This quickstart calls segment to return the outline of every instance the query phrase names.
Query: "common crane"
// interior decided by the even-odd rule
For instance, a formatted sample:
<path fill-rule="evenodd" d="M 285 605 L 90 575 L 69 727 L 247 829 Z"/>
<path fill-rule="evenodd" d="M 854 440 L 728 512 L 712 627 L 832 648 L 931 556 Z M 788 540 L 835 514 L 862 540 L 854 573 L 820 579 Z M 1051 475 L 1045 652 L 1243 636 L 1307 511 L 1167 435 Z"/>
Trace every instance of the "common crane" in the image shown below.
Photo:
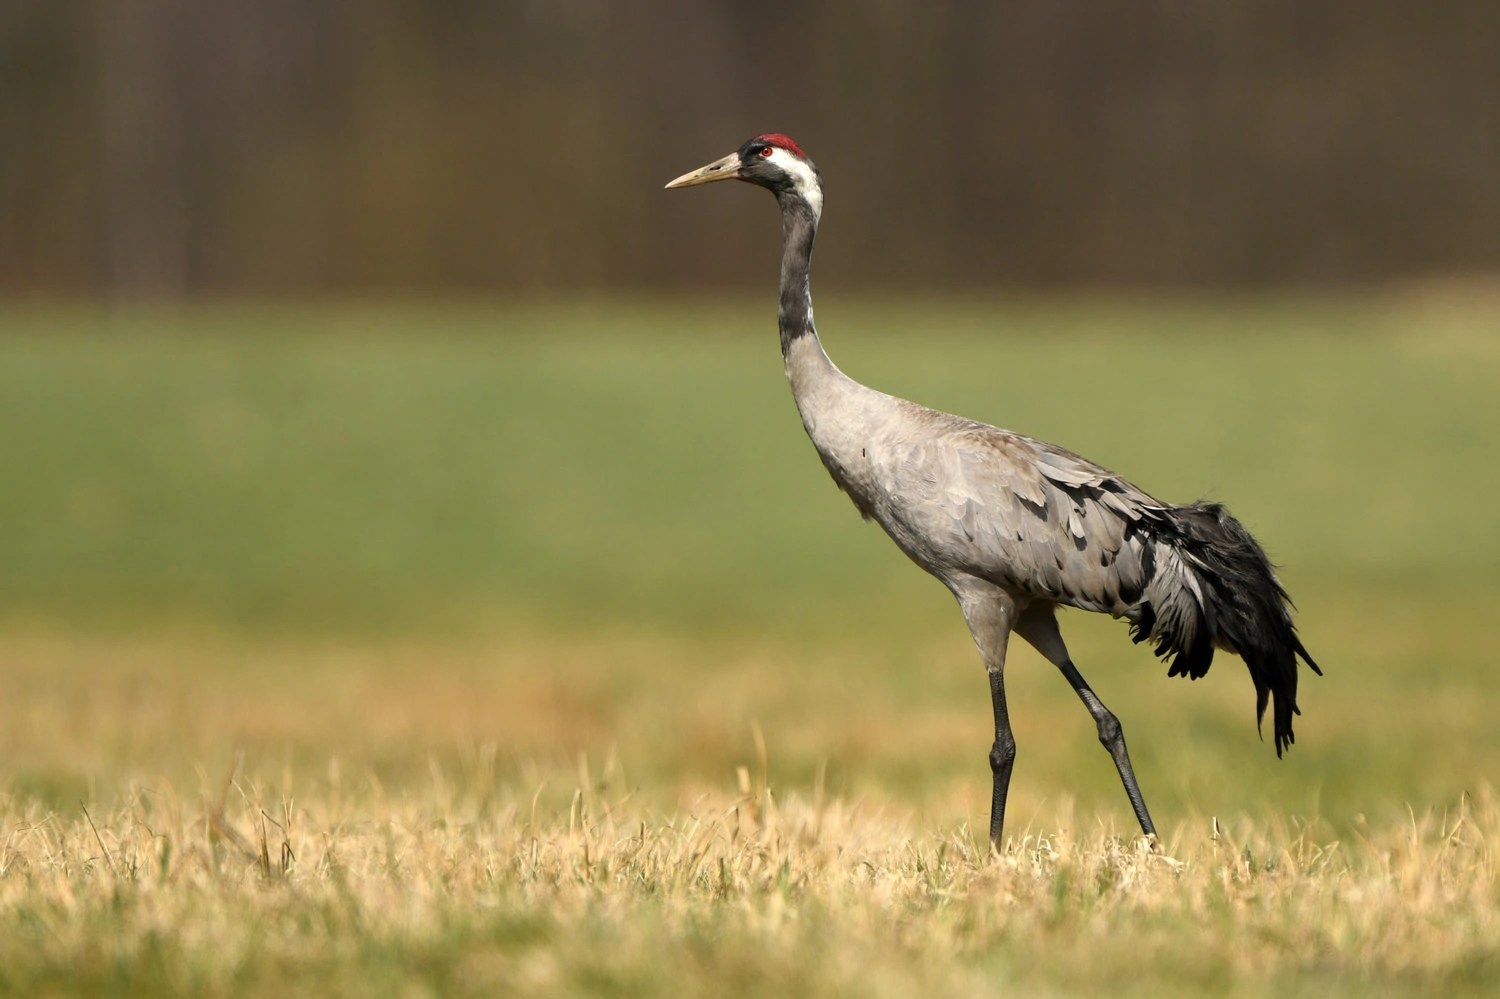
<path fill-rule="evenodd" d="M 1293 742 L 1299 658 L 1321 675 L 1296 633 L 1287 596 L 1261 546 L 1219 503 L 1163 504 L 1124 479 L 1056 445 L 904 401 L 853 381 L 832 364 L 815 331 L 809 286 L 810 260 L 824 199 L 819 170 L 795 142 L 781 133 L 754 136 L 735 152 L 666 184 L 669 190 L 735 178 L 771 190 L 781 208 L 783 235 L 778 321 L 786 372 L 802 422 L 828 472 L 866 519 L 876 520 L 901 550 L 954 593 L 988 673 L 996 730 L 989 758 L 993 779 L 990 842 L 999 851 L 1015 750 L 1006 701 L 1004 671 L 1009 636 L 1015 632 L 1058 668 L 1087 708 L 1119 773 L 1143 833 L 1154 842 L 1157 835 L 1131 764 L 1119 721 L 1095 694 L 1072 661 L 1057 625 L 1056 607 L 1069 606 L 1126 619 L 1135 642 L 1149 641 L 1169 665 L 1168 676 L 1202 677 L 1219 648 L 1241 656 L 1256 688 L 1258 725 L 1271 701 L 1277 757 Z"/>

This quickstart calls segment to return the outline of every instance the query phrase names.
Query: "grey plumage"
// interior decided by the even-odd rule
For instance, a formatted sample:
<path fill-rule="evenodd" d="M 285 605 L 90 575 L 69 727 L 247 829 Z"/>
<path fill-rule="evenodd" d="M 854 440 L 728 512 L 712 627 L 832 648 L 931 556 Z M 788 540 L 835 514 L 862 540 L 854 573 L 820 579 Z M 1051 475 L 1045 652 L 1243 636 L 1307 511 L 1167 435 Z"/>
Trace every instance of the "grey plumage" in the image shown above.
<path fill-rule="evenodd" d="M 750 140 L 738 152 L 672 182 L 670 188 L 732 177 L 772 189 L 781 207 L 784 233 L 779 322 L 786 372 L 807 433 L 829 473 L 866 519 L 877 521 L 901 550 L 955 593 L 990 677 L 997 736 L 990 757 L 994 778 L 990 839 L 999 848 L 1014 751 L 1002 678 L 1009 635 L 1016 632 L 1059 668 L 1092 713 L 1146 835 L 1155 836 L 1117 721 L 1078 673 L 1056 626 L 1055 609 L 1061 605 L 1126 619 L 1136 642 L 1150 642 L 1173 676 L 1202 677 L 1219 648 L 1240 655 L 1248 666 L 1257 694 L 1257 721 L 1273 703 L 1273 740 L 1278 756 L 1293 742 L 1299 658 L 1320 673 L 1295 632 L 1288 598 L 1264 552 L 1249 532 L 1218 503 L 1164 504 L 1110 471 L 1052 444 L 918 405 L 868 388 L 847 377 L 828 359 L 814 328 L 808 279 L 812 247 L 824 199 L 820 176 L 810 160 L 786 136 L 766 135 Z"/>
<path fill-rule="evenodd" d="M 1294 740 L 1291 717 L 1297 713 L 1295 655 L 1317 669 L 1297 637 L 1284 592 L 1266 555 L 1247 530 L 1219 504 L 1165 505 L 1117 475 L 1055 445 L 872 392 L 855 421 L 863 429 L 882 427 L 884 432 L 854 434 L 848 442 L 823 428 L 813 438 L 831 474 L 866 518 L 877 520 L 912 559 L 954 588 L 970 576 L 997 585 L 1020 600 L 1074 607 L 1128 620 L 1135 641 L 1149 641 L 1168 662 L 1170 676 L 1202 677 L 1210 666 L 1216 646 L 1244 657 L 1257 690 L 1257 718 L 1263 715 L 1268 697 L 1274 697 L 1274 739 L 1278 755 Z M 852 438 L 861 439 L 859 456 L 853 455 Z M 885 407 L 893 411 L 884 418 L 872 418 Z"/>

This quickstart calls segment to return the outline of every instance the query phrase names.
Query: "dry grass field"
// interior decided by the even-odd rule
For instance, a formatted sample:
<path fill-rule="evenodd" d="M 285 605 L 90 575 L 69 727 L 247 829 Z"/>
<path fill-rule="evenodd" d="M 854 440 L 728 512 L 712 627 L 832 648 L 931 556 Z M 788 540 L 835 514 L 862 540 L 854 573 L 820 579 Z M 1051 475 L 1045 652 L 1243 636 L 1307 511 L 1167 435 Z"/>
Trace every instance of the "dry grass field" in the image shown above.
<path fill-rule="evenodd" d="M 1492 795 L 1341 842 L 1318 824 L 1178 822 L 1162 854 L 1085 822 L 1064 822 L 1015 838 L 1002 858 L 986 859 L 969 826 L 922 827 L 878 807 L 793 793 L 781 799 L 751 778 L 744 793 L 707 792 L 664 812 L 613 789 L 608 777 L 575 785 L 567 808 L 493 788 L 493 757 L 482 750 L 469 767 L 395 789 L 368 782 L 346 788 L 337 775 L 295 790 L 226 776 L 219 792 L 185 798 L 170 785 L 136 785 L 110 810 L 63 817 L 34 804 L 6 803 L 0 862 L 0 985 L 13 994 L 370 995 L 894 995 L 1478 995 L 1493 992 L 1500 938 L 1494 846 L 1500 815 Z"/>
<path fill-rule="evenodd" d="M 1091 722 L 1053 670 L 1029 651 L 1014 655 L 1008 678 L 1019 746 L 1007 850 L 986 856 L 988 708 L 984 678 L 950 597 L 901 558 L 831 487 L 797 426 L 767 326 L 749 309 L 602 304 L 569 308 L 213 310 L 119 316 L 9 311 L 0 324 L 0 994 L 39 996 L 843 995 L 1478 996 L 1500 991 L 1499 659 L 1500 523 L 1489 500 L 1500 488 L 1500 302 L 1436 292 L 1358 301 L 952 303 L 941 331 L 909 338 L 910 305 L 820 307 L 830 349 L 850 374 L 903 394 L 1065 443 L 1170 499 L 1222 498 L 1267 542 L 1299 604 L 1303 636 L 1328 673 L 1305 681 L 1297 744 L 1283 762 L 1256 736 L 1249 678 L 1227 656 L 1199 683 L 1175 681 L 1114 622 L 1073 614 L 1063 624 L 1079 665 L 1120 718 L 1165 844 L 1146 850 Z"/>

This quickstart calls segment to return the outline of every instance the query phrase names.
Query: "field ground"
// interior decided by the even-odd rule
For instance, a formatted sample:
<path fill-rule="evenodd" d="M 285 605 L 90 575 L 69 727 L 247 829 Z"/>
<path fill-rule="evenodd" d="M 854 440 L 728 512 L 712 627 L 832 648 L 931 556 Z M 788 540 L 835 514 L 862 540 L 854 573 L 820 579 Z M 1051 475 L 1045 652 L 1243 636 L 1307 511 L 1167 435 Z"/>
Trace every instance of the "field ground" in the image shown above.
<path fill-rule="evenodd" d="M 1200 682 L 1175 681 L 1114 622 L 1073 614 L 1063 621 L 1076 661 L 1121 719 L 1167 849 L 1142 852 L 1123 793 L 1086 715 L 1053 669 L 1025 649 L 1008 673 L 1019 748 L 1006 855 L 983 856 L 989 715 L 984 678 L 950 597 L 911 566 L 833 490 L 796 423 L 765 316 L 752 307 L 592 303 L 565 307 L 210 309 L 120 315 L 9 309 L 0 320 L 0 993 L 35 995 L 839 995 L 1486 995 L 1500 990 L 1499 807 L 1490 788 L 1500 770 L 1499 566 L 1500 298 L 1438 291 L 1352 299 L 942 303 L 821 304 L 828 349 L 851 375 L 892 391 L 1066 444 L 1169 499 L 1222 498 L 1269 544 L 1326 676 L 1304 680 L 1298 743 L 1282 762 L 1256 737 L 1249 677 L 1227 656 Z"/>

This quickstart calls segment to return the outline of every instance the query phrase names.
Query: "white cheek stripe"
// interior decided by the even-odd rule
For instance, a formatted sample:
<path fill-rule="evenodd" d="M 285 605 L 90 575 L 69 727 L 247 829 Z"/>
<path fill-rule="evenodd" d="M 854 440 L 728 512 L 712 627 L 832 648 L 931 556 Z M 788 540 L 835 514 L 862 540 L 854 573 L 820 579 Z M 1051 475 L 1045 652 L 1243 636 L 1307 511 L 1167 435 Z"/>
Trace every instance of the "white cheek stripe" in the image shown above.
<path fill-rule="evenodd" d="M 806 162 L 792 153 L 779 147 L 770 147 L 774 150 L 769 158 L 771 162 L 782 168 L 792 179 L 795 186 L 813 210 L 815 218 L 820 218 L 823 205 L 823 197 L 821 189 L 813 170 Z"/>

